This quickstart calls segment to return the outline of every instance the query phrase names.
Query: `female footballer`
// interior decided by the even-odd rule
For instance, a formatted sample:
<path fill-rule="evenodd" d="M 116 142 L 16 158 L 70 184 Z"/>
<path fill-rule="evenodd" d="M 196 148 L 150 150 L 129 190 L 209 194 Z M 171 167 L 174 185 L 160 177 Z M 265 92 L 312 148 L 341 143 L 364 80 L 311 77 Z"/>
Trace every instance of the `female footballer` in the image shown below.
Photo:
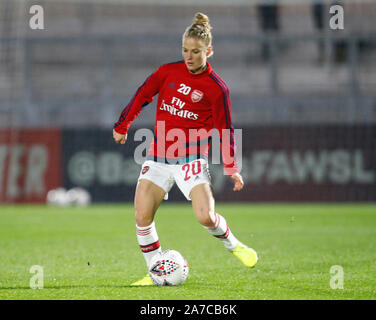
<path fill-rule="evenodd" d="M 127 133 L 132 121 L 140 114 L 142 108 L 153 100 L 154 95 L 158 94 L 154 139 L 150 146 L 147 158 L 141 169 L 135 195 L 135 214 L 137 239 L 148 267 L 151 259 L 161 248 L 154 220 L 154 215 L 175 182 L 187 199 L 192 201 L 193 212 L 198 221 L 247 267 L 254 267 L 258 259 L 256 252 L 243 244 L 233 235 L 224 217 L 215 212 L 215 205 L 208 167 L 208 152 L 211 140 L 211 131 L 215 126 L 220 136 L 222 156 L 226 174 L 230 176 L 234 183 L 233 191 L 240 191 L 244 185 L 242 177 L 239 173 L 235 159 L 234 129 L 232 124 L 229 89 L 223 80 L 215 73 L 207 60 L 213 53 L 211 29 L 208 17 L 201 13 L 196 13 L 192 25 L 185 30 L 182 39 L 182 53 L 184 60 L 163 65 L 150 75 L 139 88 L 114 125 L 113 136 L 116 143 L 125 144 L 127 137 Z M 142 279 L 132 284 L 136 286 L 154 284 L 148 275 Z M 199 131 L 201 135 L 192 134 L 193 130 Z M 174 137 L 179 136 L 180 143 L 175 141 Z"/>

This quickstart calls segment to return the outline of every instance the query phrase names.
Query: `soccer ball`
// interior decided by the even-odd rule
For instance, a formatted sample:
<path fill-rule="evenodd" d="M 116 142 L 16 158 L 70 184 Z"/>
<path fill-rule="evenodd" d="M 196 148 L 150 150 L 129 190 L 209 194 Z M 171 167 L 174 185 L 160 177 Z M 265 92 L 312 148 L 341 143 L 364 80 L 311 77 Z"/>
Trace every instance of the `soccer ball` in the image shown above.
<path fill-rule="evenodd" d="M 60 188 L 50 190 L 47 194 L 46 201 L 48 205 L 51 205 L 63 207 L 74 205 L 79 206 L 88 206 L 91 202 L 91 197 L 89 192 L 85 189 L 76 187 L 69 190 L 68 191 L 64 188 L 60 187 Z"/>
<path fill-rule="evenodd" d="M 149 273 L 151 278 L 156 285 L 161 286 L 176 286 L 182 284 L 186 279 L 189 273 L 189 269 L 187 261 L 180 253 L 175 250 L 168 249 L 161 252 L 156 253 L 152 258 L 150 264 Z"/>
<path fill-rule="evenodd" d="M 88 206 L 91 202 L 91 197 L 89 192 L 82 188 L 76 187 L 69 190 L 68 189 L 67 195 L 69 199 L 69 203 L 72 205 L 83 206 Z"/>
<path fill-rule="evenodd" d="M 55 189 L 51 190 L 47 193 L 46 201 L 48 205 L 52 205 L 64 207 L 69 205 L 69 199 L 67 195 L 67 192 L 65 188 L 60 187 L 60 188 Z"/>

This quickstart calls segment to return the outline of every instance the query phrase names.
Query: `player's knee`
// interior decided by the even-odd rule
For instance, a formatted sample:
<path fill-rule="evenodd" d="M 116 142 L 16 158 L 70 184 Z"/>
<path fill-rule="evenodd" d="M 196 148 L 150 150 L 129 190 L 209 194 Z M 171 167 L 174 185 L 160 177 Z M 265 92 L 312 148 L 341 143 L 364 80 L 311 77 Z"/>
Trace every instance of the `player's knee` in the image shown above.
<path fill-rule="evenodd" d="M 197 219 L 200 224 L 206 227 L 210 227 L 209 228 L 214 226 L 214 218 L 213 220 L 214 215 L 209 208 L 202 207 L 198 209 L 197 208 L 196 217 Z"/>
<path fill-rule="evenodd" d="M 136 221 L 136 224 L 140 227 L 145 227 L 150 225 L 153 221 L 153 215 L 145 211 L 136 209 L 135 217 Z"/>

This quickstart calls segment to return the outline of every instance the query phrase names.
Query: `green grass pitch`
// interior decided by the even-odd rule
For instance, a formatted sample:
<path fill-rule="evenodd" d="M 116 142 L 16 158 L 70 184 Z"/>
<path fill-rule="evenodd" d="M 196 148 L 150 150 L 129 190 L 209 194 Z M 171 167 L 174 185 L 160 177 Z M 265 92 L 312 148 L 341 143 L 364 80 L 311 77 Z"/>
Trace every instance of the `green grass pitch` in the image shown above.
<path fill-rule="evenodd" d="M 163 203 L 156 216 L 157 229 L 163 249 L 171 248 L 180 251 L 190 263 L 190 273 L 186 283 L 177 287 L 130 287 L 129 285 L 146 274 L 145 264 L 136 240 L 133 208 L 131 204 L 116 204 L 96 205 L 86 208 L 57 208 L 39 205 L 0 205 L 0 299 L 128 299 L 132 300 L 145 299 L 228 299 L 232 300 L 275 299 L 376 299 L 376 205 L 364 204 L 217 204 L 216 211 L 224 215 L 233 232 L 241 241 L 254 248 L 259 253 L 259 261 L 254 269 L 247 269 L 196 221 L 189 203 L 181 204 Z M 44 278 L 44 289 L 30 289 L 30 268 L 34 265 L 43 266 Z M 330 268 L 336 264 L 344 268 L 343 289 L 332 289 L 330 285 L 331 277 Z"/>

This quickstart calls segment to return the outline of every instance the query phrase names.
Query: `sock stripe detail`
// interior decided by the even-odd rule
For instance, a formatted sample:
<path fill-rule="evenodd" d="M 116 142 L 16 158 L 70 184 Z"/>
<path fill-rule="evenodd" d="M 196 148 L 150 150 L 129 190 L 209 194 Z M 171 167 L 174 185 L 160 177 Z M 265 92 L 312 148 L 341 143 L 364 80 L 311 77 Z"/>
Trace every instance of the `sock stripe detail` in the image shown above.
<path fill-rule="evenodd" d="M 159 240 L 151 244 L 145 245 L 140 245 L 141 251 L 144 253 L 152 252 L 153 251 L 159 249 L 160 245 L 160 244 Z"/>
<path fill-rule="evenodd" d="M 227 238 L 229 234 L 230 230 L 227 224 L 226 225 L 227 228 L 225 233 L 221 235 L 215 235 L 215 237 L 220 238 Z"/>
<path fill-rule="evenodd" d="M 151 226 L 144 229 L 138 228 L 137 227 L 137 231 L 147 231 L 151 229 L 153 227 Z"/>
<path fill-rule="evenodd" d="M 220 216 L 216 213 L 215 215 L 216 217 L 215 224 L 214 228 L 218 228 L 220 220 Z"/>
<path fill-rule="evenodd" d="M 143 231 L 137 230 L 136 234 L 141 236 L 145 236 L 151 234 L 152 230 Z"/>
<path fill-rule="evenodd" d="M 151 231 L 146 231 L 148 232 L 137 232 L 137 235 L 141 235 L 142 236 L 147 235 L 151 233 Z"/>
<path fill-rule="evenodd" d="M 150 234 L 152 231 L 153 226 L 151 226 L 146 228 L 140 229 L 142 228 L 137 228 L 136 234 L 142 236 L 144 236 Z"/>
<path fill-rule="evenodd" d="M 217 228 L 218 228 L 218 227 L 220 220 L 219 216 L 216 212 L 215 215 L 215 219 L 214 226 L 210 228 L 207 229 L 212 230 L 213 230 Z"/>

